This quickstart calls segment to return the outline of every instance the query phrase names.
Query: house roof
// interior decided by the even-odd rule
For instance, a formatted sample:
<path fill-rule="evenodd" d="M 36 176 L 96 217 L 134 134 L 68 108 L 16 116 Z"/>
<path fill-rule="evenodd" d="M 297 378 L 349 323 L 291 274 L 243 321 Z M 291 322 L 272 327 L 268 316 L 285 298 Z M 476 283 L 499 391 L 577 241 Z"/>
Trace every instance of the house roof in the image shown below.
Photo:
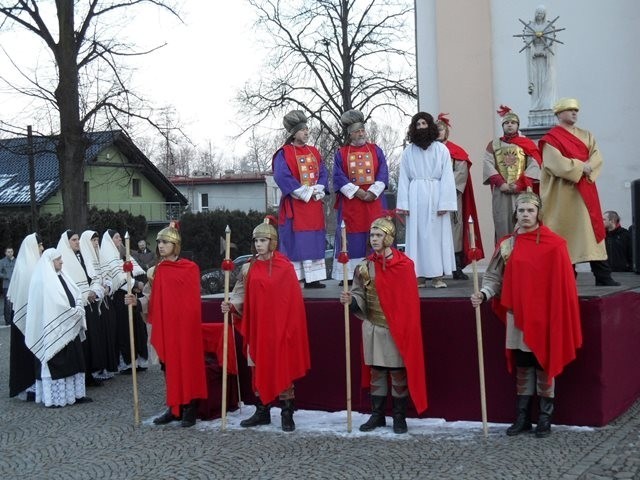
<path fill-rule="evenodd" d="M 190 185 L 232 184 L 243 184 L 254 183 L 263 184 L 265 181 L 265 176 L 270 175 L 263 173 L 234 173 L 232 174 L 226 173 L 218 177 L 206 175 L 198 176 L 178 176 L 170 177 L 169 180 L 175 185 L 181 186 Z"/>
<path fill-rule="evenodd" d="M 184 196 L 135 145 L 121 130 L 86 133 L 89 143 L 84 160 L 87 164 L 94 160 L 104 149 L 115 146 L 126 156 L 130 163 L 138 163 L 142 165 L 141 173 L 164 195 L 167 201 L 179 202 L 186 206 L 188 202 Z M 27 137 L 0 140 L 0 206 L 29 206 L 30 200 Z M 40 204 L 45 202 L 58 191 L 60 184 L 58 159 L 56 153 L 56 136 L 50 137 L 33 137 L 36 203 Z"/>

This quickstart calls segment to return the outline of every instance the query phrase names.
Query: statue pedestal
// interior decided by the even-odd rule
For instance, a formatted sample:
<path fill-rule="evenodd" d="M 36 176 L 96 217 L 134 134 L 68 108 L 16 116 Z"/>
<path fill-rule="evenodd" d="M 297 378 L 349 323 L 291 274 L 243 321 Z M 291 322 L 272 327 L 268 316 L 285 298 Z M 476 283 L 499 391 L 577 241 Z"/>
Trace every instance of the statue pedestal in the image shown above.
<path fill-rule="evenodd" d="M 532 139 L 537 141 L 545 135 L 549 130 L 556 125 L 548 125 L 546 126 L 541 126 L 521 128 L 520 131 L 522 134 Z"/>
<path fill-rule="evenodd" d="M 529 127 L 550 127 L 554 126 L 557 122 L 555 115 L 551 109 L 545 109 L 541 110 L 530 110 L 528 117 L 528 123 Z"/>

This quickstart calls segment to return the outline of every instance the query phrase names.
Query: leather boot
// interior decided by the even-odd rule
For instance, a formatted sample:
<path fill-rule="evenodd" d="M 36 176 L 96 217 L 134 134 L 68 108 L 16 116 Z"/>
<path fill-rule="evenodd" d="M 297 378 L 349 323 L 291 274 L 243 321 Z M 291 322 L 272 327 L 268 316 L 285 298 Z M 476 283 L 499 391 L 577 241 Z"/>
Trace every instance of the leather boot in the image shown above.
<path fill-rule="evenodd" d="M 535 435 L 536 437 L 541 438 L 548 437 L 551 433 L 551 417 L 553 413 L 554 409 L 554 398 L 540 397 L 539 402 L 539 417 L 537 425 L 536 424 Z"/>
<path fill-rule="evenodd" d="M 170 422 L 179 420 L 179 418 L 173 415 L 171 408 L 169 407 L 163 414 L 153 420 L 154 425 L 162 425 L 170 423 Z"/>
<path fill-rule="evenodd" d="M 517 395 L 517 416 L 514 424 L 509 427 L 505 433 L 509 436 L 514 436 L 532 429 L 531 418 L 531 407 L 532 395 Z"/>
<path fill-rule="evenodd" d="M 294 399 L 282 400 L 281 421 L 281 427 L 283 431 L 287 432 L 291 432 L 295 430 L 295 423 L 293 419 L 294 407 Z"/>
<path fill-rule="evenodd" d="M 462 270 L 463 266 L 462 265 L 462 253 L 460 252 L 455 254 L 456 269 L 453 273 L 453 279 L 456 280 L 468 280 L 469 278 Z"/>
<path fill-rule="evenodd" d="M 367 432 L 373 430 L 378 427 L 386 426 L 385 411 L 386 396 L 380 396 L 372 395 L 371 398 L 372 410 L 372 414 L 368 421 L 361 425 L 359 428 L 360 431 Z"/>
<path fill-rule="evenodd" d="M 271 423 L 270 410 L 270 406 L 263 404 L 259 398 L 256 404 L 256 410 L 252 416 L 240 422 L 240 426 L 245 428 L 250 427 L 262 425 L 266 425 Z"/>
<path fill-rule="evenodd" d="M 406 414 L 408 399 L 408 397 L 392 397 L 393 405 L 393 429 L 394 433 L 398 434 L 402 434 L 408 431 L 406 420 Z"/>
<path fill-rule="evenodd" d="M 192 400 L 189 404 L 184 406 L 182 413 L 181 422 L 181 427 L 191 427 L 195 425 L 196 421 L 198 404 L 197 400 Z"/>

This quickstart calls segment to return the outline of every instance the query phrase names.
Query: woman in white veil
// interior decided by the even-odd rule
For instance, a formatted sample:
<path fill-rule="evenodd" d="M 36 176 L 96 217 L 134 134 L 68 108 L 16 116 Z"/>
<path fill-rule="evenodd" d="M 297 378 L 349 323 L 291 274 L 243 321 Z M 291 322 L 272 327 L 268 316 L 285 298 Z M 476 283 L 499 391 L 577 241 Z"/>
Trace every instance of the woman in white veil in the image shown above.
<path fill-rule="evenodd" d="M 25 330 L 25 343 L 40 362 L 39 378 L 36 379 L 36 402 L 44 403 L 46 407 L 60 407 L 76 403 L 82 403 L 91 401 L 85 394 L 85 361 L 81 342 L 86 329 L 85 316 L 81 292 L 75 284 L 62 270 L 62 253 L 55 248 L 46 249 L 36 266 L 29 288 L 29 302 Z"/>

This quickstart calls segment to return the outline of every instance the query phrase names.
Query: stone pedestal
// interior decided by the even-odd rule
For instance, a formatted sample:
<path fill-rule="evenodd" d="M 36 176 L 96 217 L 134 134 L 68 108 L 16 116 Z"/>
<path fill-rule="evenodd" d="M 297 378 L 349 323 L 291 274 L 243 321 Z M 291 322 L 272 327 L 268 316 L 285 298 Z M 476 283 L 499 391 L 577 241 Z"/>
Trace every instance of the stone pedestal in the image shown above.
<path fill-rule="evenodd" d="M 521 128 L 520 131 L 522 134 L 536 141 L 546 134 L 549 130 L 555 126 L 556 124 L 552 125 Z"/>
<path fill-rule="evenodd" d="M 551 109 L 545 109 L 541 110 L 530 110 L 528 117 L 528 127 L 549 127 L 554 126 L 557 122 L 555 115 Z"/>

